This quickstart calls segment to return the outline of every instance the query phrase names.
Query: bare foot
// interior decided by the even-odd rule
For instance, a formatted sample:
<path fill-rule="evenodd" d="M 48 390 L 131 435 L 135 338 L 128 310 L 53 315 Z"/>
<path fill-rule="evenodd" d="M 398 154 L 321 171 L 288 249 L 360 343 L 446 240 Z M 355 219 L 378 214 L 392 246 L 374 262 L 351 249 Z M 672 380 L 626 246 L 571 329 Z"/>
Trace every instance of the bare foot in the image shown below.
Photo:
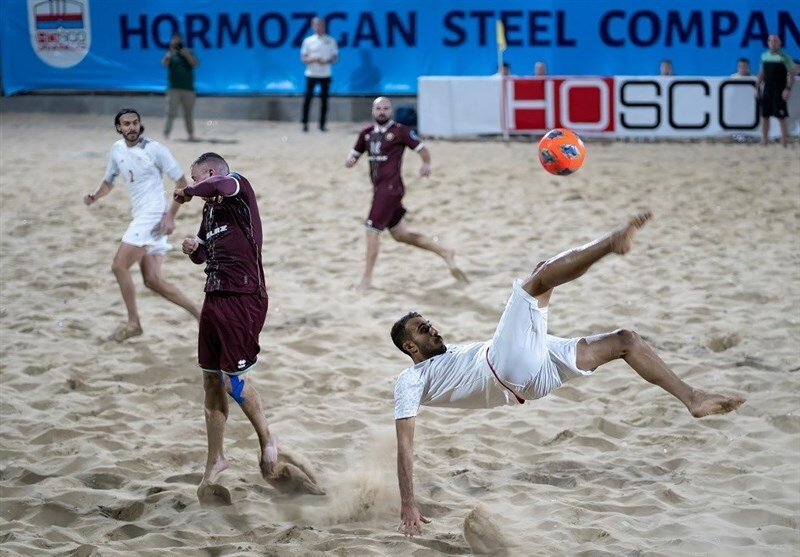
<path fill-rule="evenodd" d="M 455 250 L 451 249 L 446 251 L 443 257 L 449 268 L 451 275 L 457 280 L 467 283 L 470 283 L 466 275 L 455 263 Z"/>
<path fill-rule="evenodd" d="M 259 467 L 263 478 L 268 481 L 271 476 L 273 476 L 278 457 L 278 453 L 276 441 L 275 437 L 271 437 L 261 454 L 259 460 Z"/>
<path fill-rule="evenodd" d="M 200 484 L 210 483 L 214 483 L 218 475 L 229 467 L 229 462 L 225 458 L 221 458 L 208 467 Z"/>
<path fill-rule="evenodd" d="M 197 490 L 197 496 L 201 506 L 228 506 L 232 505 L 232 498 L 229 490 L 222 485 L 209 483 L 201 483 Z"/>
<path fill-rule="evenodd" d="M 612 251 L 617 254 L 623 255 L 631 249 L 633 236 L 635 232 L 643 227 L 652 217 L 653 213 L 650 210 L 640 213 L 629 219 L 628 223 L 616 230 L 612 232 L 609 236 Z"/>
<path fill-rule="evenodd" d="M 354 290 L 363 291 L 373 288 L 373 285 L 371 279 L 369 279 L 363 278 L 359 284 L 354 286 L 353 288 Z"/>
<path fill-rule="evenodd" d="M 266 479 L 273 487 L 284 493 L 290 494 L 303 493 L 315 495 L 326 495 L 325 490 L 320 487 L 300 468 L 287 462 L 280 462 L 275 465 L 273 473 Z"/>
<path fill-rule="evenodd" d="M 695 418 L 699 418 L 710 415 L 727 413 L 736 409 L 744 403 L 746 399 L 740 396 L 727 396 L 709 393 L 695 388 L 689 408 L 689 410 Z"/>
<path fill-rule="evenodd" d="M 126 339 L 142 335 L 143 331 L 139 324 L 123 323 L 117 327 L 113 333 L 108 338 L 108 340 L 112 340 L 118 342 L 122 342 Z"/>

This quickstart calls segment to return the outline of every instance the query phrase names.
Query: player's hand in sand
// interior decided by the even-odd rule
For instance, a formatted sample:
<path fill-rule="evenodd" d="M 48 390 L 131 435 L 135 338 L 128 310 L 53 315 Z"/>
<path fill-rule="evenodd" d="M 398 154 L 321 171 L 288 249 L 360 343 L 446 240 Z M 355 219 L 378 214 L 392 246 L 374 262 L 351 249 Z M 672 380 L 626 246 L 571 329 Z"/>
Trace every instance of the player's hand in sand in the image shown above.
<path fill-rule="evenodd" d="M 186 203 L 191 200 L 192 196 L 187 194 L 185 191 L 185 188 L 175 188 L 173 195 L 173 199 L 180 204 Z"/>
<path fill-rule="evenodd" d="M 182 249 L 183 253 L 189 255 L 193 253 L 198 249 L 199 243 L 196 237 L 186 237 L 182 243 Z"/>
<path fill-rule="evenodd" d="M 408 538 L 422 533 L 422 524 L 429 524 L 431 520 L 421 515 L 421 514 L 416 506 L 412 504 L 411 506 L 401 506 L 401 523 L 398 529 L 398 531 Z"/>

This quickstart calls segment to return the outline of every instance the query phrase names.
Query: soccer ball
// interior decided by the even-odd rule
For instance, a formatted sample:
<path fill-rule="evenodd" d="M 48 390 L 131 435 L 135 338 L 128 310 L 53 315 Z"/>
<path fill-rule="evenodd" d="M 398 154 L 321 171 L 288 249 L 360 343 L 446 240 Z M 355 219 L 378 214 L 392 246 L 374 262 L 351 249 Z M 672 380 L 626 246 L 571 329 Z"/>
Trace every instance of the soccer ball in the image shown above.
<path fill-rule="evenodd" d="M 578 170 L 583 164 L 585 157 L 585 146 L 581 139 L 571 130 L 564 128 L 556 128 L 546 133 L 538 143 L 538 153 L 541 164 L 549 173 L 557 175 L 569 175 Z"/>

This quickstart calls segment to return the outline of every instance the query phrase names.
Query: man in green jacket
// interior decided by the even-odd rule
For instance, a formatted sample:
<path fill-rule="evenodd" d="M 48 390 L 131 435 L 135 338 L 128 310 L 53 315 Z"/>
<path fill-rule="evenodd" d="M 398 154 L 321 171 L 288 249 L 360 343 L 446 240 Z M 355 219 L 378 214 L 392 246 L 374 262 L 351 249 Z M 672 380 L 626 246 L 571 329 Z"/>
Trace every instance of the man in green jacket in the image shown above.
<path fill-rule="evenodd" d="M 177 32 L 172 35 L 168 50 L 162 58 L 162 66 L 168 68 L 167 113 L 164 131 L 165 138 L 169 138 L 172 128 L 172 124 L 177 114 L 178 106 L 182 106 L 185 125 L 189 141 L 194 141 L 193 110 L 195 101 L 194 70 L 198 65 L 198 61 L 195 55 L 184 46 L 181 35 Z"/>

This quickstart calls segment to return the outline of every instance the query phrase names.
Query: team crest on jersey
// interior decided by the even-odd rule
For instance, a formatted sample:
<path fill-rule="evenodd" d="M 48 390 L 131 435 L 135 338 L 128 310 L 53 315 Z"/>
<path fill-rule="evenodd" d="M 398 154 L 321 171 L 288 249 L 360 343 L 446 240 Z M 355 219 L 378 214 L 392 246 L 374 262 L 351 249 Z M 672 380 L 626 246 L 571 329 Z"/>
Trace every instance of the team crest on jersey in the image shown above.
<path fill-rule="evenodd" d="M 391 141 L 393 140 L 395 136 L 392 132 L 388 132 L 385 136 L 385 138 L 387 141 Z"/>
<path fill-rule="evenodd" d="M 419 139 L 417 134 L 416 131 L 412 130 L 409 133 L 410 138 L 415 141 Z"/>
<path fill-rule="evenodd" d="M 89 51 L 91 39 L 89 8 L 89 0 L 28 0 L 28 11 L 29 33 L 33 50 L 42 61 L 51 66 L 58 68 L 68 68 L 74 66 L 83 60 Z"/>

